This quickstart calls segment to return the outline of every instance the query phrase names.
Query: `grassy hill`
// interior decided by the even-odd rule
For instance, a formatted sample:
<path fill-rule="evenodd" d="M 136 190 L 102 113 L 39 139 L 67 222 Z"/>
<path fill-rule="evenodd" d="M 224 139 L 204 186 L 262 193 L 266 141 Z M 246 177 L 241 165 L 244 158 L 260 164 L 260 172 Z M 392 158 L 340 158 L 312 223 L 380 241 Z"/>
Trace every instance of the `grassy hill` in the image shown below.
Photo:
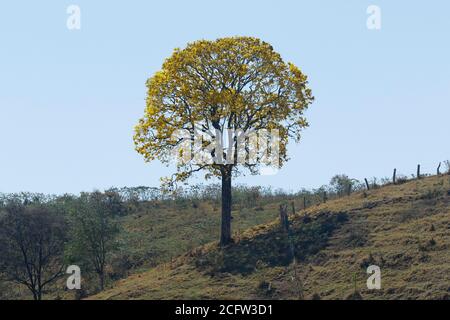
<path fill-rule="evenodd" d="M 163 217 L 144 213 L 126 218 L 125 225 L 128 230 L 151 237 L 151 241 L 137 238 L 138 242 L 147 243 L 144 247 L 147 252 L 157 251 L 162 263 L 143 272 L 137 273 L 115 283 L 114 287 L 89 298 L 96 299 L 247 299 L 259 298 L 291 299 L 319 297 L 323 299 L 345 299 L 352 295 L 356 288 L 364 299 L 447 299 L 450 295 L 450 176 L 424 178 L 399 185 L 390 185 L 377 189 L 355 193 L 350 196 L 326 202 L 290 215 L 291 227 L 290 236 L 281 228 L 276 218 L 280 202 L 273 202 L 263 206 L 258 215 L 253 215 L 254 209 L 233 212 L 233 228 L 240 231 L 235 234 L 235 243 L 220 251 L 215 242 L 196 247 L 218 233 L 217 212 L 206 205 L 195 208 L 203 214 L 196 214 L 196 223 L 179 218 L 180 211 L 165 212 Z M 379 265 L 382 275 L 382 290 L 370 290 L 366 289 L 366 267 L 373 264 Z M 170 227 L 158 228 L 157 219 L 166 219 L 172 215 L 177 216 Z M 260 225 L 242 231 L 256 222 L 256 216 Z M 188 251 L 177 258 L 168 258 L 184 251 Z M 180 236 L 167 237 L 169 231 Z M 298 198 L 297 208 L 302 207 Z"/>
<path fill-rule="evenodd" d="M 140 208 L 136 209 L 134 213 L 121 218 L 120 224 L 123 228 L 120 237 L 125 244 L 123 251 L 130 256 L 131 260 L 142 268 L 152 267 L 171 260 L 176 257 L 181 255 L 190 250 L 219 238 L 220 226 L 220 205 L 211 201 L 192 201 L 188 200 L 175 206 L 172 202 L 156 204 L 147 204 Z M 267 223 L 276 219 L 278 212 L 276 206 L 263 206 L 259 205 L 255 207 L 240 207 L 233 211 L 233 220 L 237 233 L 259 224 Z"/>

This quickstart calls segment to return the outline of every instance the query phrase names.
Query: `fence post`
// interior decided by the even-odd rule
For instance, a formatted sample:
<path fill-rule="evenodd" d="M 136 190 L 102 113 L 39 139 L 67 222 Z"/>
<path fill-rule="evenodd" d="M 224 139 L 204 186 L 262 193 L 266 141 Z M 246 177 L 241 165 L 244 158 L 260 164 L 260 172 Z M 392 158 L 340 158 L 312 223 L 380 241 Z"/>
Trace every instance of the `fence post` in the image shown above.
<path fill-rule="evenodd" d="M 279 208 L 280 218 L 280 223 L 282 227 L 285 231 L 288 231 L 289 225 L 287 213 L 287 205 L 285 205 L 281 204 Z"/>
<path fill-rule="evenodd" d="M 417 179 L 421 179 L 421 172 L 420 174 L 421 165 L 419 164 L 417 168 Z"/>
<path fill-rule="evenodd" d="M 326 203 L 327 199 L 327 193 L 325 190 L 323 193 L 323 203 Z"/>
<path fill-rule="evenodd" d="M 292 205 L 292 214 L 295 215 L 295 203 L 293 200 Z"/>
<path fill-rule="evenodd" d="M 396 176 L 397 170 L 398 169 L 394 168 L 393 177 L 393 183 L 395 186 L 396 182 Z"/>
<path fill-rule="evenodd" d="M 366 184 L 367 190 L 370 190 L 370 186 L 368 181 L 366 177 L 365 179 L 364 179 Z"/>
<path fill-rule="evenodd" d="M 304 209 L 308 208 L 307 207 L 306 196 L 303 197 L 303 201 Z"/>
<path fill-rule="evenodd" d="M 440 176 L 441 172 L 440 174 L 441 163 L 442 162 L 440 162 L 437 168 L 437 175 Z"/>

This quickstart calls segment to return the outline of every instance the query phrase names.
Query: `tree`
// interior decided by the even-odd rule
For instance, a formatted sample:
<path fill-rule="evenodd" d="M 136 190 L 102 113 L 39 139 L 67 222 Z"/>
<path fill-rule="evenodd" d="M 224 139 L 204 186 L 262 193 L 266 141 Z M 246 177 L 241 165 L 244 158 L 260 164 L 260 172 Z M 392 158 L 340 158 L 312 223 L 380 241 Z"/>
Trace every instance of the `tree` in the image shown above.
<path fill-rule="evenodd" d="M 127 214 L 127 208 L 124 203 L 123 199 L 119 192 L 113 189 L 109 189 L 104 192 L 103 195 L 104 200 L 103 200 L 106 208 L 112 215 L 117 216 L 123 216 Z"/>
<path fill-rule="evenodd" d="M 41 300 L 44 288 L 64 274 L 64 247 L 67 240 L 67 227 L 62 216 L 41 205 L 28 207 L 18 203 L 9 203 L 5 209 L 6 213 L 0 220 L 0 271 L 5 275 L 7 280 L 26 286 L 32 292 L 34 300 Z"/>
<path fill-rule="evenodd" d="M 358 183 L 358 181 L 354 179 L 350 179 L 347 175 L 343 174 L 339 174 L 341 175 L 336 175 L 331 179 L 330 184 L 331 186 L 339 196 L 348 195 L 350 195 L 354 186 L 354 185 Z"/>
<path fill-rule="evenodd" d="M 234 37 L 210 41 L 202 40 L 191 43 L 184 49 L 175 49 L 172 55 L 164 63 L 161 70 L 155 73 L 147 82 L 148 89 L 144 116 L 136 126 L 134 139 L 137 152 L 143 155 L 146 161 L 158 160 L 167 164 L 173 159 L 178 159 L 177 172 L 171 177 L 163 180 L 165 186 L 176 187 L 176 182 L 184 182 L 193 174 L 202 170 L 206 171 L 205 178 L 220 177 L 222 182 L 222 218 L 220 244 L 225 245 L 231 242 L 231 178 L 246 169 L 252 174 L 258 174 L 262 165 L 280 168 L 288 159 L 286 147 L 290 138 L 300 141 L 300 130 L 308 125 L 303 113 L 313 99 L 311 91 L 307 86 L 307 77 L 293 64 L 284 62 L 280 55 L 274 51 L 271 45 L 258 39 L 249 37 Z M 257 150 L 263 148 L 263 155 Z M 224 140 L 228 140 L 228 145 L 224 145 Z M 258 153 L 255 160 L 255 149 Z M 269 131 L 269 135 L 262 134 Z"/>
<path fill-rule="evenodd" d="M 114 220 L 115 208 L 110 206 L 110 196 L 98 192 L 92 193 L 83 193 L 75 204 L 71 211 L 72 221 L 72 236 L 71 251 L 72 259 L 77 259 L 79 264 L 85 264 L 89 267 L 93 268 L 99 279 L 99 284 L 100 290 L 104 290 L 105 280 L 105 269 L 108 263 L 110 254 L 116 247 L 116 236 L 119 230 L 117 225 Z"/>

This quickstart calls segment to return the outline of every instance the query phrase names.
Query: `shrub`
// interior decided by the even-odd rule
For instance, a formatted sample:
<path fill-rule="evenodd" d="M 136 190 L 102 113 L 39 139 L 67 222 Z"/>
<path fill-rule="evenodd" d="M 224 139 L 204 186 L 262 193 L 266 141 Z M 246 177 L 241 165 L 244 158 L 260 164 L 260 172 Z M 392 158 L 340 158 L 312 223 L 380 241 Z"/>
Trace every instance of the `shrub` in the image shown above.
<path fill-rule="evenodd" d="M 367 231 L 361 230 L 354 231 L 354 229 L 347 237 L 345 240 L 346 245 L 352 247 L 359 247 L 364 246 L 367 242 L 368 238 L 367 235 Z"/>
<path fill-rule="evenodd" d="M 348 195 L 352 192 L 354 187 L 358 182 L 358 181 L 354 179 L 350 179 L 347 175 L 342 174 L 338 174 L 333 177 L 330 182 L 330 185 L 334 191 L 335 191 L 338 196 Z"/>
<path fill-rule="evenodd" d="M 396 179 L 396 183 L 399 184 L 403 184 L 407 182 L 408 182 L 408 180 L 407 176 L 403 175 L 398 175 Z"/>
<path fill-rule="evenodd" d="M 434 189 L 430 189 L 426 191 L 426 193 L 421 196 L 422 199 L 426 199 L 430 200 L 433 199 L 438 198 L 443 195 L 443 194 L 442 190 Z"/>
<path fill-rule="evenodd" d="M 133 268 L 133 263 L 129 255 L 128 254 L 124 254 L 122 255 L 118 255 L 112 258 L 111 260 L 111 264 L 110 271 L 109 275 L 111 279 L 116 280 L 126 277 L 128 274 L 129 270 Z"/>

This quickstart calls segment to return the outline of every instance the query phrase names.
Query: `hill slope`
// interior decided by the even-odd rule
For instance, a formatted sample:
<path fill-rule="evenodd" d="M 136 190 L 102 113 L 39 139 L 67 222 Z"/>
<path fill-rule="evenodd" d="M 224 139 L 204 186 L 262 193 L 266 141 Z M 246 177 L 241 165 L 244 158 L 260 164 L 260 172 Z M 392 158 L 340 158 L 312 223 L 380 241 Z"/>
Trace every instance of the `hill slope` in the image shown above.
<path fill-rule="evenodd" d="M 280 227 L 278 221 L 257 226 L 235 236 L 235 243 L 220 251 L 215 242 L 194 249 L 169 263 L 165 263 L 140 274 L 136 274 L 118 282 L 115 287 L 95 295 L 90 299 L 249 299 L 260 298 L 289 299 L 308 298 L 319 295 L 323 299 L 345 299 L 357 288 L 364 299 L 448 299 L 450 292 L 450 176 L 425 178 L 400 185 L 392 185 L 369 191 L 356 193 L 351 196 L 328 202 L 291 215 L 291 237 Z M 382 275 L 382 290 L 370 290 L 366 289 L 366 267 L 373 264 L 379 265 Z M 273 203 L 272 211 L 280 204 Z M 293 264 L 292 254 L 297 258 Z"/>
<path fill-rule="evenodd" d="M 138 268 L 149 268 L 171 260 L 173 258 L 181 255 L 190 250 L 219 238 L 220 226 L 220 210 L 217 205 L 209 201 L 186 201 L 177 205 L 170 203 L 145 203 L 131 212 L 133 213 L 119 219 L 122 230 L 120 237 L 121 242 L 127 244 L 122 250 Z M 248 207 L 235 206 L 233 213 L 233 222 L 237 226 L 235 231 L 245 230 L 256 225 L 270 222 L 278 216 L 277 209 L 272 206 L 252 208 Z"/>

